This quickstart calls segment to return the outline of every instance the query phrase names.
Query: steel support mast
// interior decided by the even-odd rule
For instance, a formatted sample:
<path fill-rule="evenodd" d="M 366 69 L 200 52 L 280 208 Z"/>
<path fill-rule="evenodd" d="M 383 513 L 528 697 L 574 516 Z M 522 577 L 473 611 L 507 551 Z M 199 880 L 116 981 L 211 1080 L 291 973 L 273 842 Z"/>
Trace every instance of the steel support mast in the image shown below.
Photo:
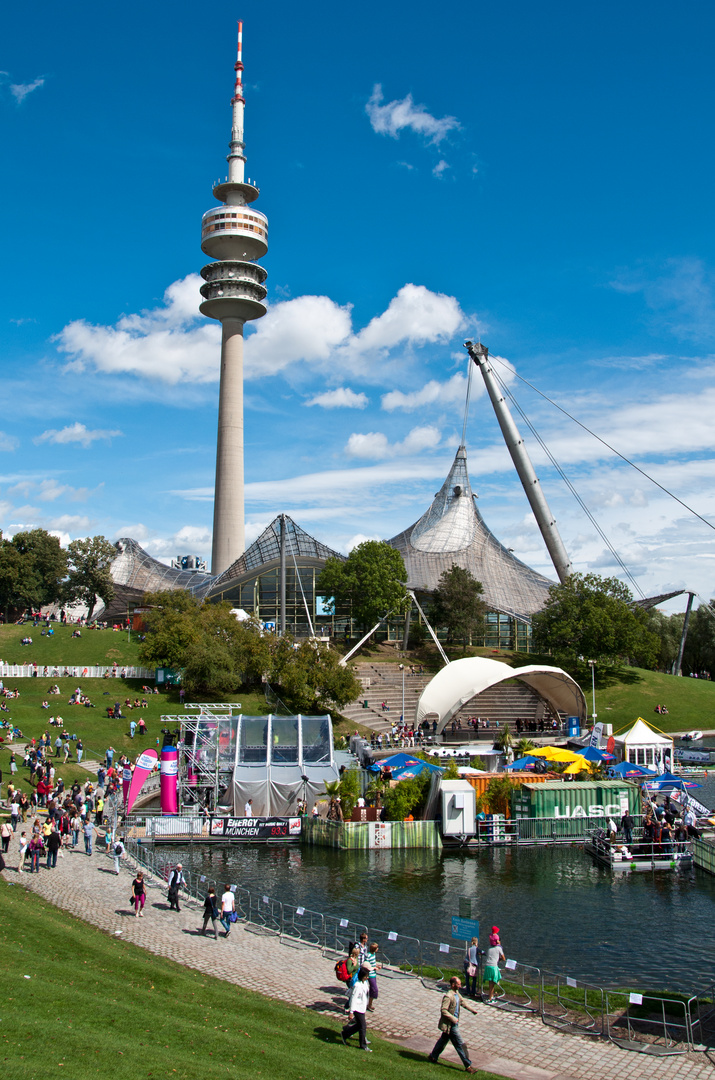
<path fill-rule="evenodd" d="M 559 579 L 562 583 L 572 572 L 572 565 L 522 439 L 503 395 L 488 358 L 488 348 L 479 342 L 466 341 L 464 346 L 481 373 L 508 449 Z"/>

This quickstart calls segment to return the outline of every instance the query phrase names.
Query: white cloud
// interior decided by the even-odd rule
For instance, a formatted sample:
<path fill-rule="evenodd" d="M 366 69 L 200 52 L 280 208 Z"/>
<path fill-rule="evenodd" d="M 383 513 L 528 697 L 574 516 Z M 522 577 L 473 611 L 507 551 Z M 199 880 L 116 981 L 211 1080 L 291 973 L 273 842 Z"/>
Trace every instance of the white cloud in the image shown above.
<path fill-rule="evenodd" d="M 369 534 L 357 533 L 350 538 L 344 545 L 346 552 L 348 553 L 361 544 L 367 541 L 384 539 L 377 534 Z"/>
<path fill-rule="evenodd" d="M 85 502 L 90 496 L 98 493 L 105 484 L 101 483 L 93 490 L 85 487 L 81 488 L 73 488 L 72 486 L 59 484 L 56 479 L 46 479 L 39 481 L 24 478 L 6 489 L 10 496 L 19 495 L 26 497 L 36 495 L 42 502 L 53 501 L 60 497 L 76 502 Z"/>
<path fill-rule="evenodd" d="M 27 96 L 44 85 L 45 81 L 45 77 L 38 77 L 31 82 L 26 84 L 11 84 L 9 88 L 18 105 L 22 104 Z"/>
<path fill-rule="evenodd" d="M 340 408 L 350 408 L 363 409 L 368 405 L 369 401 L 365 393 L 355 393 L 351 388 L 341 387 L 319 394 L 304 403 L 307 407 L 317 405 L 327 409 Z"/>
<path fill-rule="evenodd" d="M 81 371 L 92 368 L 107 374 L 125 373 L 175 384 L 183 381 L 200 383 L 217 381 L 219 372 L 221 330 L 217 323 L 203 319 L 198 326 L 190 326 L 198 317 L 200 276 L 193 274 L 171 284 L 164 293 L 164 306 L 120 318 L 115 326 L 93 326 L 82 319 L 68 324 L 55 339 L 59 351 L 70 356 L 70 370 Z"/>
<path fill-rule="evenodd" d="M 351 348 L 358 353 L 376 349 L 389 349 L 403 342 L 414 344 L 434 343 L 448 340 L 467 324 L 457 299 L 445 294 L 432 292 L 423 286 L 408 283 L 400 289 L 383 314 L 372 319 L 370 323 L 354 337 Z"/>
<path fill-rule="evenodd" d="M 14 436 L 12 436 L 0 430 L 0 451 L 6 451 L 10 452 L 15 450 L 19 445 L 19 440 Z"/>
<path fill-rule="evenodd" d="M 33 440 L 36 444 L 47 442 L 60 445 L 78 443 L 86 449 L 90 447 L 93 442 L 100 440 L 109 440 L 123 434 L 120 430 L 106 430 L 100 429 L 90 430 L 82 423 L 77 422 L 60 430 L 50 429 L 44 432 Z"/>
<path fill-rule="evenodd" d="M 443 158 L 432 168 L 432 174 L 438 178 L 442 178 L 446 171 L 452 167 Z"/>
<path fill-rule="evenodd" d="M 463 404 L 466 396 L 467 376 L 458 373 L 446 382 L 442 383 L 436 380 L 431 380 L 420 389 L 406 393 L 398 390 L 391 391 L 381 397 L 381 406 L 384 411 L 391 412 L 397 410 L 408 412 L 424 408 L 431 405 L 444 405 Z"/>
<path fill-rule="evenodd" d="M 373 129 L 377 133 L 397 138 L 402 130 L 410 130 L 422 136 L 430 143 L 439 144 L 449 132 L 461 128 L 457 118 L 450 116 L 439 118 L 432 116 L 423 105 L 415 105 L 411 94 L 407 94 L 405 98 L 382 104 L 384 97 L 381 84 L 375 84 L 370 98 L 366 105 L 366 111 Z"/>
<path fill-rule="evenodd" d="M 358 433 L 351 434 L 345 449 L 348 456 L 355 458 L 378 460 L 392 457 L 416 454 L 435 449 L 440 444 L 441 434 L 436 427 L 430 425 L 413 428 L 407 435 L 403 441 L 391 444 L 383 433 L 372 432 L 364 434 Z"/>
<path fill-rule="evenodd" d="M 307 295 L 272 305 L 265 317 L 256 323 L 254 332 L 245 340 L 245 369 L 247 379 L 274 374 L 301 361 L 319 367 L 328 363 L 335 349 L 350 337 L 352 327 L 349 307 L 341 307 L 328 297 Z"/>
<path fill-rule="evenodd" d="M 307 295 L 273 304 L 264 318 L 251 325 L 244 346 L 244 367 L 246 380 L 272 376 L 300 364 L 338 378 L 379 368 L 384 375 L 386 352 L 399 346 L 445 342 L 467 322 L 456 299 L 408 282 L 398 292 L 386 310 L 356 334 L 352 328 L 351 305 L 341 306 L 328 297 Z M 67 368 L 79 372 L 91 368 L 106 374 L 126 373 L 167 383 L 210 383 L 218 380 L 221 332 L 218 324 L 203 319 L 198 312 L 198 275 L 191 275 L 168 286 L 162 306 L 141 313 L 122 316 L 114 326 L 94 326 L 81 319 L 67 325 L 55 339 L 59 351 L 69 357 Z"/>
<path fill-rule="evenodd" d="M 72 515 L 62 515 L 48 520 L 48 529 L 52 531 L 65 533 L 70 532 L 77 534 L 78 530 L 88 530 L 92 524 L 91 520 L 88 516 Z"/>

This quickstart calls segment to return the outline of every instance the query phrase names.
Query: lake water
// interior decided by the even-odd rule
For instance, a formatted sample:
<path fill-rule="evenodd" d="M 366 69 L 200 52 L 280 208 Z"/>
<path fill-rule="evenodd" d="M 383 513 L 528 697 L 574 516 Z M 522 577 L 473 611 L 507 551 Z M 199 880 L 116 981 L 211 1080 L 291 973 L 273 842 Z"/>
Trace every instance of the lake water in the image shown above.
<path fill-rule="evenodd" d="M 375 927 L 437 941 L 451 942 L 451 916 L 459 913 L 459 896 L 472 897 L 474 915 L 480 919 L 482 946 L 492 923 L 499 925 L 506 956 L 546 970 L 607 985 L 688 990 L 704 987 L 715 979 L 715 879 L 701 871 L 615 874 L 595 865 L 581 847 L 493 849 L 476 853 L 394 852 L 338 852 L 320 847 L 240 845 L 176 850 L 182 862 L 213 879 L 239 884 L 273 898 Z"/>

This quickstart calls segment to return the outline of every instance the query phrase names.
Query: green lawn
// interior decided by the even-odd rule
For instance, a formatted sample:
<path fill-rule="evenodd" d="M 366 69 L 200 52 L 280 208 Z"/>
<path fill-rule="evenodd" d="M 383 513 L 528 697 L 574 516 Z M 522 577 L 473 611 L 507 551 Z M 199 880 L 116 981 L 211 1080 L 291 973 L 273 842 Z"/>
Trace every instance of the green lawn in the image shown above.
<path fill-rule="evenodd" d="M 599 720 L 613 725 L 614 732 L 633 723 L 639 716 L 663 731 L 686 731 L 694 729 L 715 729 L 715 684 L 704 680 L 681 677 L 635 668 L 625 668 L 619 675 L 596 684 L 596 709 Z M 583 689 L 591 712 L 591 687 L 584 684 Z M 666 706 L 669 711 L 667 715 L 660 715 L 654 711 L 657 704 Z"/>
<path fill-rule="evenodd" d="M 138 665 L 138 634 L 132 633 L 130 643 L 128 631 L 98 630 L 81 628 L 81 638 L 71 638 L 76 626 L 52 623 L 54 634 L 50 637 L 40 635 L 44 626 L 33 627 L 31 622 L 20 625 L 0 625 L 0 658 L 7 664 L 29 664 L 36 662 L 41 669 L 45 666 L 92 666 L 111 665 L 115 660 L 120 668 L 124 665 Z M 33 644 L 29 646 L 21 646 L 21 638 L 31 636 Z"/>
<path fill-rule="evenodd" d="M 20 689 L 20 698 L 4 699 L 9 711 L 0 713 L 2 721 L 10 719 L 21 729 L 25 738 L 38 737 L 48 729 L 53 745 L 59 729 L 49 726 L 49 716 L 61 716 L 70 735 L 76 733 L 84 745 L 84 760 L 102 758 L 109 745 L 133 758 L 142 750 L 156 746 L 161 737 L 161 715 L 177 715 L 181 713 L 177 689 L 172 688 L 155 695 L 141 695 L 142 680 L 57 678 L 34 678 L 16 679 L 5 677 L 5 687 Z M 239 695 L 238 699 L 246 715 L 262 715 L 270 711 L 262 694 Z M 64 765 L 62 756 L 56 761 L 57 774 L 69 786 L 74 779 L 87 780 L 87 771 L 75 764 Z M 9 761 L 12 745 L 4 741 L 0 745 L 0 763 L 4 785 L 10 780 Z M 69 698 L 78 684 L 90 698 L 96 708 L 68 705 Z M 147 735 L 142 740 L 137 733 L 133 741 L 130 737 L 129 720 L 144 718 L 147 725 Z M 105 706 L 119 700 L 127 718 L 116 720 L 107 718 Z M 148 708 L 128 711 L 124 705 L 126 697 L 134 698 L 147 698 Z M 20 758 L 18 776 L 24 789 L 29 790 L 29 772 L 22 769 Z M 48 697 L 48 688 L 56 683 L 62 692 Z M 51 705 L 47 711 L 41 708 L 44 699 Z M 237 700 L 233 694 L 227 700 Z"/>
<path fill-rule="evenodd" d="M 290 1080 L 365 1080 L 365 1076 L 378 1076 L 383 1080 L 411 1080 L 435 1075 L 424 1056 L 371 1036 L 373 1056 L 366 1061 L 356 1047 L 344 1048 L 339 1040 L 340 1021 L 316 1011 L 285 1005 L 155 956 L 69 916 L 18 885 L 11 885 L 0 879 L 0 969 L 4 972 L 0 1033 L 1 1073 L 10 1080 L 37 1080 L 66 1075 L 69 1080 L 93 1080 L 105 1074 L 115 1080 L 225 1080 L 225 1076 Z M 425 1033 L 433 1034 L 434 1016 L 425 1016 Z M 501 1080 L 493 1074 L 477 1072 L 480 1080 Z M 327 999 L 316 987 L 315 1002 Z"/>

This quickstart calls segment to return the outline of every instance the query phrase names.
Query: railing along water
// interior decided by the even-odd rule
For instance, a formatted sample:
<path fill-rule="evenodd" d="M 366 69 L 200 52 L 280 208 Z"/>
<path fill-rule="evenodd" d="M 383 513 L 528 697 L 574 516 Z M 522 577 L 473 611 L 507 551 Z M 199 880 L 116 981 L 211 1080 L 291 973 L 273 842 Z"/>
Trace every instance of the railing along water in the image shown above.
<path fill-rule="evenodd" d="M 711 1051 L 715 1043 L 715 986 L 689 995 L 661 995 L 603 988 L 591 982 L 544 970 L 509 959 L 495 991 L 495 1005 L 498 1009 L 538 1014 L 544 1023 L 567 1033 L 604 1037 L 624 1049 L 658 1055 Z M 463 946 L 452 942 L 438 942 L 366 926 L 347 916 L 331 915 L 281 901 L 232 883 L 238 917 L 250 931 L 275 935 L 281 943 L 317 948 L 330 963 L 346 955 L 349 945 L 359 940 L 361 933 L 367 933 L 369 942 L 377 942 L 380 949 L 381 976 L 396 978 L 420 978 L 424 987 L 443 993 L 452 974 L 462 975 Z M 177 860 L 135 838 L 127 837 L 127 852 L 137 865 L 147 869 L 154 880 L 148 882 L 149 887 L 163 889 Z M 225 883 L 188 869 L 184 873 L 188 895 L 200 905 L 211 885 L 220 896 Z M 479 963 L 480 988 L 484 965 Z"/>

